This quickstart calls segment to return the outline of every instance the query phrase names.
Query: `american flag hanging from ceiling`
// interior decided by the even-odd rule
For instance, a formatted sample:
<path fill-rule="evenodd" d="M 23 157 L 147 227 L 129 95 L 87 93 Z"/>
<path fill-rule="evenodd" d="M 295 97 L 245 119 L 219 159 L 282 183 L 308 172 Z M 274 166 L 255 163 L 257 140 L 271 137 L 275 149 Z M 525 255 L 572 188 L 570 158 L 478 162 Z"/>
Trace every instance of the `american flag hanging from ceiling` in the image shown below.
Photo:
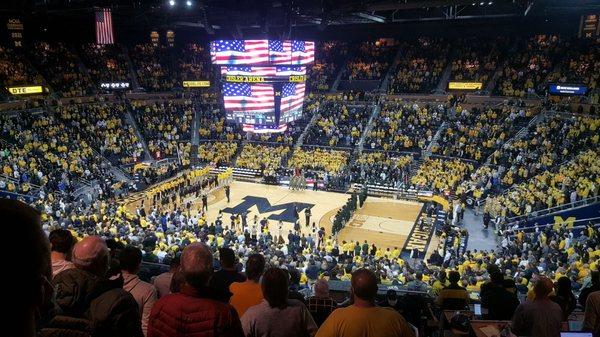
<path fill-rule="evenodd" d="M 111 9 L 104 8 L 96 11 L 95 17 L 96 25 L 96 44 L 114 44 L 114 38 L 113 31 Z"/>

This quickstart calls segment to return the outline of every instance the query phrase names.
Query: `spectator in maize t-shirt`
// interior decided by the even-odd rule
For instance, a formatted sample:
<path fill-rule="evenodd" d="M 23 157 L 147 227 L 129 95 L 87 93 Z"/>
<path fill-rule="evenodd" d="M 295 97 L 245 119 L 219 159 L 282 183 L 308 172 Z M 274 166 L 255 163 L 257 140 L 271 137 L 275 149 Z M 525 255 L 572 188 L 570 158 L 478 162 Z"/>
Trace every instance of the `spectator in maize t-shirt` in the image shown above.
<path fill-rule="evenodd" d="M 265 258 L 260 254 L 253 254 L 247 258 L 245 273 L 246 271 L 247 280 L 243 282 L 233 282 L 229 288 L 232 295 L 230 303 L 236 310 L 241 318 L 249 307 L 259 304 L 264 299 L 260 283 L 260 279 L 265 269 Z"/>
<path fill-rule="evenodd" d="M 359 269 L 352 274 L 351 285 L 353 304 L 348 307 L 335 310 L 323 324 L 315 336 L 320 337 L 412 337 L 415 335 L 409 325 L 401 315 L 392 308 L 377 307 L 375 304 L 375 298 L 377 294 L 377 277 L 372 271 L 365 269 Z"/>

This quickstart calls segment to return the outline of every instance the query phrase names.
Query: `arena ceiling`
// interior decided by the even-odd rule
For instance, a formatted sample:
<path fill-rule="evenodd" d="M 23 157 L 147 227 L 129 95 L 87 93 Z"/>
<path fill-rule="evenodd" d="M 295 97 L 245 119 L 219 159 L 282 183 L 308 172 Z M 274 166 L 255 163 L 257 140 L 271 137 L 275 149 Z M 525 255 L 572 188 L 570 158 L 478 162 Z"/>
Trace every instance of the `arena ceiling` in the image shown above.
<path fill-rule="evenodd" d="M 92 12 L 96 7 L 111 7 L 115 17 L 127 19 L 114 21 L 122 29 L 133 29 L 141 27 L 177 27 L 203 30 L 210 35 L 216 34 L 243 38 L 250 31 L 287 37 L 293 29 L 309 28 L 318 31 L 341 29 L 345 26 L 368 25 L 380 26 L 407 23 L 436 23 L 465 21 L 469 20 L 519 18 L 530 16 L 575 15 L 600 12 L 600 0 L 369 0 L 169 0 L 3 0 L 0 5 L 0 11 L 7 13 L 20 13 L 31 17 L 60 18 L 78 17 Z"/>

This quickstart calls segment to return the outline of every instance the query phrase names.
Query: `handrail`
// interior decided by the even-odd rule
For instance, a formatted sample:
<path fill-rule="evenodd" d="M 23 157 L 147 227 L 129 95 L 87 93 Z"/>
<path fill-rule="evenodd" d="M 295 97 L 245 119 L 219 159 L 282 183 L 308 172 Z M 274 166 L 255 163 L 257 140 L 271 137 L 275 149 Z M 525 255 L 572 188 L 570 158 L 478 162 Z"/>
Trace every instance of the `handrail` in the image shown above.
<path fill-rule="evenodd" d="M 600 227 L 600 217 L 592 217 L 594 218 L 590 218 L 575 220 L 574 219 L 573 224 L 577 223 L 586 222 L 597 222 L 592 226 L 596 227 Z M 535 226 L 528 226 L 520 229 L 524 232 L 528 232 L 537 228 L 541 229 L 556 225 L 553 223 L 549 223 L 547 224 Z M 570 230 L 586 228 L 587 225 L 577 225 L 579 226 L 574 226 L 570 228 Z M 510 237 L 513 237 L 517 234 L 511 234 Z M 596 220 L 598 221 L 593 221 Z"/>
<path fill-rule="evenodd" d="M 519 221 L 519 220 L 536 218 L 545 215 L 553 213 L 559 211 L 571 208 L 579 207 L 591 204 L 600 201 L 600 194 L 599 196 L 595 196 L 569 203 L 567 203 L 537 211 L 534 211 L 528 214 L 517 216 L 507 219 L 507 223 L 510 224 Z"/>

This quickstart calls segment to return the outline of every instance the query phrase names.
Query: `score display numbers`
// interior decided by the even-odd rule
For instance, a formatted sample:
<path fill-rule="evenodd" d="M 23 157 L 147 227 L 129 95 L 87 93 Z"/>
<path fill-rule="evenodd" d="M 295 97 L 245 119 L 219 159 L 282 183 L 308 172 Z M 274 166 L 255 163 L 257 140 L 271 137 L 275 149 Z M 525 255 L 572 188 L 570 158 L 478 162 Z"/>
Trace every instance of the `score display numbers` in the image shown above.
<path fill-rule="evenodd" d="M 262 76 L 226 75 L 223 80 L 227 82 L 246 83 L 262 83 L 285 82 L 298 83 L 306 81 L 306 75 L 291 75 L 286 77 L 278 76 L 268 76 L 270 77 Z"/>

